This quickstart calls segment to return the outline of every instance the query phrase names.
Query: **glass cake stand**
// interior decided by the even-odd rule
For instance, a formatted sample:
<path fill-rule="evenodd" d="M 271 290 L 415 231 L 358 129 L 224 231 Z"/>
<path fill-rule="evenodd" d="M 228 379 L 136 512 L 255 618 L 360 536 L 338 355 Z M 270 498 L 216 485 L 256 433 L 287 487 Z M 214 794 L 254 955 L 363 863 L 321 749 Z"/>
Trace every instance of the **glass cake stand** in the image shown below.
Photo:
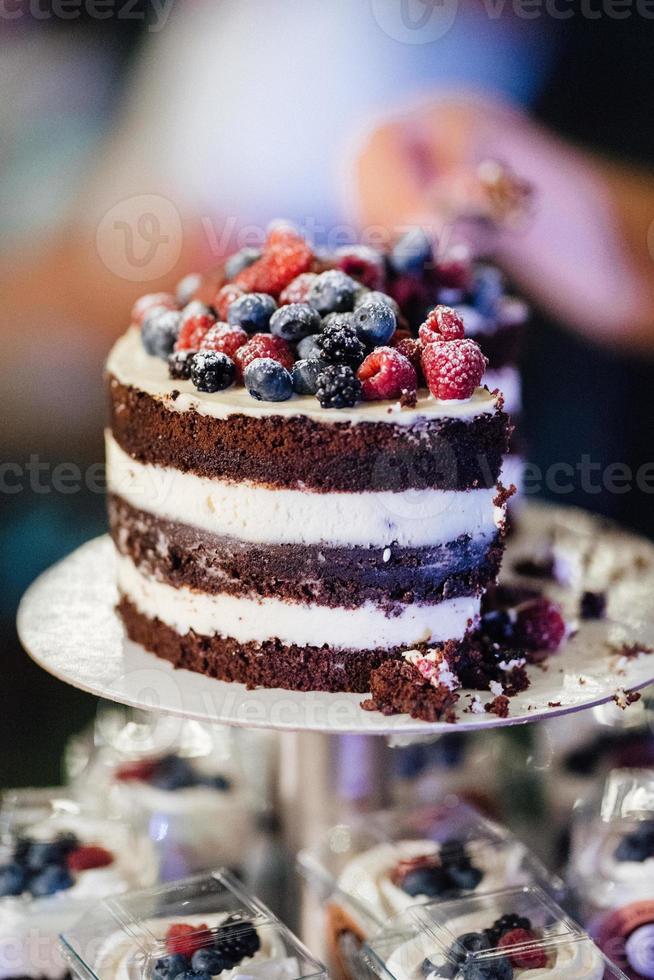
<path fill-rule="evenodd" d="M 108 535 L 92 540 L 46 572 L 26 592 L 17 614 L 20 640 L 36 663 L 59 679 L 94 695 L 123 704 L 203 721 L 240 726 L 334 734 L 429 735 L 453 729 L 445 722 L 430 724 L 403 715 L 388 716 L 360 709 L 362 695 L 256 689 L 248 691 L 243 685 L 222 682 L 184 670 L 178 670 L 126 639 L 116 611 L 113 547 Z M 654 545 L 582 511 L 540 504 L 527 504 L 509 541 L 501 582 L 535 587 L 539 565 L 554 562 L 557 582 L 546 581 L 547 593 L 560 602 L 574 632 L 543 667 L 529 667 L 530 688 L 510 701 L 509 716 L 501 719 L 483 708 L 493 697 L 487 692 L 462 691 L 457 711 L 457 727 L 463 731 L 517 724 L 592 707 L 613 700 L 627 709 L 632 693 L 654 682 Z M 596 620 L 578 620 L 580 596 L 587 590 L 606 593 L 607 616 Z"/>

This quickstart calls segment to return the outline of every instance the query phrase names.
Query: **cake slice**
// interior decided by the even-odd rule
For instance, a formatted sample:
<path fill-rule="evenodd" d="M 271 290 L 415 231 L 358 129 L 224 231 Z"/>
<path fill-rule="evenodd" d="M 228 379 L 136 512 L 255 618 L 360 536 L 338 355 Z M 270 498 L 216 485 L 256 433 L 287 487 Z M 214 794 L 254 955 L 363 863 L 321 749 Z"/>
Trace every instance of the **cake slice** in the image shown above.
<path fill-rule="evenodd" d="M 136 305 L 130 330 L 116 343 L 106 366 L 111 409 L 107 440 L 107 465 L 111 526 L 118 557 L 119 610 L 130 638 L 173 664 L 229 681 L 297 690 L 368 692 L 372 671 L 412 650 L 444 649 L 454 670 L 479 614 L 482 594 L 496 579 L 502 557 L 506 496 L 498 482 L 511 431 L 500 393 L 481 384 L 485 361 L 476 344 L 463 336 L 463 321 L 453 310 L 439 306 L 418 335 L 409 333 L 395 301 L 337 269 L 328 269 L 293 232 L 272 232 L 262 256 L 225 281 L 225 272 L 203 282 L 196 293 L 212 305 L 194 299 L 180 311 L 173 296 L 146 297 Z"/>

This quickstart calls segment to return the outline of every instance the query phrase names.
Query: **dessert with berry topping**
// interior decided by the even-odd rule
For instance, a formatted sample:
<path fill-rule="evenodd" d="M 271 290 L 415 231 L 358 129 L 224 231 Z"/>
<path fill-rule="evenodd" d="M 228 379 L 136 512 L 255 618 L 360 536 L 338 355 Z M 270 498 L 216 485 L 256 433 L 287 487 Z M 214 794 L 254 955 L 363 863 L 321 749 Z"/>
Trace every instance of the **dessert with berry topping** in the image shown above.
<path fill-rule="evenodd" d="M 158 864 L 154 849 L 147 838 L 133 833 L 118 822 L 97 818 L 84 812 L 66 796 L 23 791 L 4 793 L 0 820 L 4 833 L 0 851 L 0 977 L 4 980 L 15 978 L 60 978 L 67 972 L 57 945 L 58 933 L 75 921 L 89 902 L 156 882 Z"/>
<path fill-rule="evenodd" d="M 593 943 L 565 913 L 539 889 L 529 887 L 496 892 L 486 897 L 473 897 L 412 909 L 388 923 L 387 928 L 369 942 L 363 955 L 364 962 L 378 975 L 391 980 L 517 980 L 607 980 L 611 977 L 625 977 L 611 965 Z"/>
<path fill-rule="evenodd" d="M 495 581 L 502 556 L 506 498 L 498 483 L 511 429 L 500 394 L 484 385 L 485 357 L 474 340 L 464 336 L 465 316 L 447 306 L 434 307 L 441 283 L 421 237 L 419 261 L 405 249 L 385 254 L 350 249 L 320 256 L 289 226 L 274 226 L 257 258 L 249 252 L 203 278 L 190 303 L 178 311 L 172 298 L 157 294 L 135 304 L 132 326 L 114 347 L 107 366 L 111 411 L 107 448 L 111 525 L 118 556 L 119 610 L 130 638 L 175 665 L 251 686 L 330 691 L 369 691 L 371 672 L 387 661 L 399 662 L 404 651 L 438 646 L 455 676 L 487 587 Z M 403 311 L 397 284 L 408 276 L 428 284 L 424 322 L 410 324 L 416 303 Z"/>
<path fill-rule="evenodd" d="M 216 871 L 211 874 L 179 881 L 169 886 L 138 892 L 96 906 L 62 935 L 63 950 L 73 972 L 83 980 L 91 975 L 100 980 L 124 980 L 137 976 L 143 980 L 207 980 L 218 976 L 225 980 L 248 977 L 266 980 L 325 980 L 325 970 L 281 922 L 226 871 Z"/>
<path fill-rule="evenodd" d="M 483 895 L 510 887 L 531 884 L 545 884 L 558 891 L 561 883 L 550 880 L 538 861 L 530 855 L 524 845 L 503 828 L 486 819 L 472 807 L 459 801 L 429 810 L 398 811 L 367 815 L 365 824 L 342 825 L 329 831 L 320 847 L 300 854 L 300 867 L 309 880 L 318 884 L 326 901 L 328 944 L 336 975 L 346 977 L 354 973 L 352 956 L 364 941 L 379 930 L 391 918 L 411 907 L 436 901 L 443 902 L 465 895 Z"/>

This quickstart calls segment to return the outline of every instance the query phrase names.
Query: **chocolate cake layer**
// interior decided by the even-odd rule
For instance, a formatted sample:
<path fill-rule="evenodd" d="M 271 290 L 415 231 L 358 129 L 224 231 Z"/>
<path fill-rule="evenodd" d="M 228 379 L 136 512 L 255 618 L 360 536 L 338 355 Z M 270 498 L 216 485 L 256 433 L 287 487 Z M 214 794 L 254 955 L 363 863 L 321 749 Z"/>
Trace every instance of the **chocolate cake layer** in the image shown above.
<path fill-rule="evenodd" d="M 395 425 L 382 422 L 321 422 L 303 415 L 258 417 L 236 414 L 221 418 L 171 410 L 157 398 L 109 378 L 110 422 L 114 437 L 122 449 L 140 462 L 170 467 L 205 477 L 257 482 L 271 487 L 306 488 L 321 491 L 398 491 L 427 488 L 453 490 L 491 487 L 496 483 L 509 440 L 510 424 L 504 412 L 479 415 L 469 421 L 453 418 L 422 419 L 414 425 Z"/>
<path fill-rule="evenodd" d="M 109 497 L 109 512 L 112 535 L 118 550 L 130 558 L 142 572 L 176 587 L 185 586 L 204 592 L 264 596 L 336 607 L 355 608 L 367 601 L 372 601 L 392 614 L 397 605 L 415 602 L 435 602 L 464 595 L 476 595 L 497 578 L 504 544 L 499 533 L 490 541 L 474 541 L 466 534 L 452 542 L 427 548 L 354 548 L 290 544 L 259 545 L 209 533 L 185 524 L 169 521 L 133 507 L 115 494 Z"/>

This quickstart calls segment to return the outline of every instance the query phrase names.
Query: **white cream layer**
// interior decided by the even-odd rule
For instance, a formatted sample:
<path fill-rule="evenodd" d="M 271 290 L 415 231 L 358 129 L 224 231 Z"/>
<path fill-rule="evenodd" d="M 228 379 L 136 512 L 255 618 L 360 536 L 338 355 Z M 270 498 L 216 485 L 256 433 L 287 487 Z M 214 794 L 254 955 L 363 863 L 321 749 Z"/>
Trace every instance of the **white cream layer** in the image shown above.
<path fill-rule="evenodd" d="M 440 401 L 425 392 L 420 395 L 416 408 L 402 408 L 399 403 L 381 402 L 362 403 L 351 409 L 329 410 L 321 408 L 313 396 L 295 396 L 286 402 L 268 403 L 257 402 L 244 388 L 233 387 L 225 391 L 212 394 L 200 394 L 190 381 L 170 380 L 165 360 L 148 355 L 141 344 L 139 330 L 132 326 L 117 342 L 110 353 L 106 366 L 108 373 L 124 385 L 137 388 L 164 402 L 169 410 L 178 412 L 195 411 L 200 414 L 221 418 L 236 414 L 258 417 L 302 415 L 324 423 L 337 422 L 388 422 L 393 424 L 412 425 L 423 419 L 450 418 L 471 419 L 478 415 L 495 413 L 498 399 L 485 388 L 478 388 L 472 398 L 467 400 Z M 173 391 L 180 392 L 175 401 L 170 397 Z"/>
<path fill-rule="evenodd" d="M 150 618 L 158 618 L 183 636 L 190 631 L 207 636 L 218 635 L 235 638 L 239 643 L 260 642 L 275 638 L 287 645 L 328 645 L 333 648 L 360 650 L 397 647 L 409 648 L 422 643 L 436 643 L 463 637 L 470 622 L 479 615 L 480 599 L 476 597 L 459 597 L 432 605 L 414 604 L 405 606 L 399 615 L 388 617 L 374 604 L 366 603 L 355 609 L 336 608 L 283 601 L 271 598 L 257 600 L 224 594 L 210 595 L 183 587 L 177 588 L 144 576 L 127 556 L 118 556 L 118 585 L 120 593 L 129 598 L 139 611 Z"/>
<path fill-rule="evenodd" d="M 108 488 L 136 508 L 145 510 L 162 518 L 191 525 L 216 534 L 259 543 L 329 544 L 346 546 L 385 547 L 396 543 L 400 546 L 423 547 L 451 541 L 463 534 L 470 534 L 474 539 L 492 538 L 504 514 L 494 506 L 495 488 L 460 491 L 433 490 L 323 493 L 304 490 L 270 488 L 253 483 L 225 481 L 188 474 L 175 469 L 137 462 L 119 447 L 109 432 L 106 439 L 107 475 Z"/>

